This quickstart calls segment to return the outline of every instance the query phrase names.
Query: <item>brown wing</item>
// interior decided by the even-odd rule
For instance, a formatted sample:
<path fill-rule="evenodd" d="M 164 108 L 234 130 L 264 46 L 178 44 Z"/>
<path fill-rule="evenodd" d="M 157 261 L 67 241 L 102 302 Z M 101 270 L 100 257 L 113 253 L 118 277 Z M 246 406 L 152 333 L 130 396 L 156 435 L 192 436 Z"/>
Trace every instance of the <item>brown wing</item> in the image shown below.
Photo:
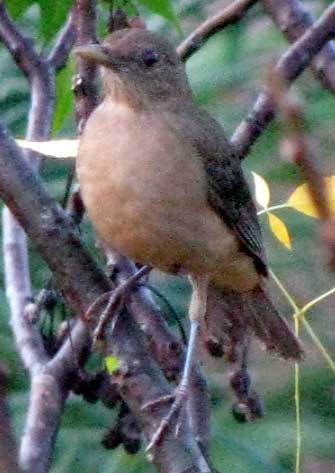
<path fill-rule="evenodd" d="M 190 103 L 177 111 L 178 118 L 175 123 L 176 131 L 185 139 L 190 140 L 202 159 L 205 167 L 208 185 L 208 200 L 212 207 L 235 233 L 245 251 L 252 256 L 259 271 L 263 274 L 267 275 L 267 268 L 261 233 L 255 206 L 247 183 L 244 177 L 239 158 L 235 155 L 231 146 L 225 136 L 222 127 L 205 111 Z"/>
<path fill-rule="evenodd" d="M 218 214 L 222 217 L 225 222 L 235 233 L 239 239 L 247 253 L 255 258 L 255 262 L 258 268 L 262 273 L 266 274 L 266 260 L 262 243 L 261 232 L 255 207 L 247 184 L 244 178 L 239 160 L 230 150 L 230 146 L 227 142 L 226 153 L 219 162 L 211 157 L 203 154 L 204 150 L 200 151 L 204 160 L 208 184 L 208 198 L 211 205 Z M 227 151 L 231 154 L 227 158 Z"/>

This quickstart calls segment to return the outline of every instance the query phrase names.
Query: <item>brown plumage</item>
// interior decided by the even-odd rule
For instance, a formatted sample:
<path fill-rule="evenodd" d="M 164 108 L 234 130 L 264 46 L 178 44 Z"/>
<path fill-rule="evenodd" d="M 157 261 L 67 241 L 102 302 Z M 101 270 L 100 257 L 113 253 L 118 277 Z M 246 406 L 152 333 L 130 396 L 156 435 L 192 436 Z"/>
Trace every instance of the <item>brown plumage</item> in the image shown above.
<path fill-rule="evenodd" d="M 108 245 L 139 262 L 170 272 L 183 271 L 195 278 L 208 277 L 208 308 L 205 320 L 205 337 L 226 345 L 233 341 L 232 328 L 241 326 L 241 334 L 250 329 L 269 348 L 276 351 L 285 358 L 300 359 L 303 352 L 297 340 L 272 304 L 264 288 L 267 270 L 260 230 L 255 208 L 238 159 L 235 155 L 219 124 L 193 102 L 184 67 L 170 44 L 158 35 L 144 30 L 132 28 L 114 32 L 103 44 L 79 49 L 78 53 L 101 64 L 105 93 L 104 101 L 92 114 L 81 137 L 77 169 L 84 201 L 99 236 Z"/>

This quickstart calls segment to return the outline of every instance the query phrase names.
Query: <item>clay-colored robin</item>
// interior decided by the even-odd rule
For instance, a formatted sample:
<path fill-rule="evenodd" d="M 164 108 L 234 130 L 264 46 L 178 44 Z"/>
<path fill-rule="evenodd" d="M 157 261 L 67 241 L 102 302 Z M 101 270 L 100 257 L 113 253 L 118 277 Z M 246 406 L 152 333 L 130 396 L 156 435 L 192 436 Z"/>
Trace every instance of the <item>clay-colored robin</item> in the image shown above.
<path fill-rule="evenodd" d="M 174 273 L 181 271 L 190 275 L 194 288 L 190 307 L 191 331 L 188 355 L 182 385 L 187 381 L 194 354 L 194 346 L 199 324 L 205 316 L 207 295 L 209 295 L 205 327 L 217 344 L 226 338 L 227 319 L 232 326 L 242 320 L 265 344 L 285 358 L 301 359 L 302 350 L 297 340 L 272 304 L 265 290 L 267 268 L 256 211 L 238 159 L 235 155 L 220 125 L 194 103 L 183 64 L 168 41 L 156 34 L 142 29 L 131 28 L 120 30 L 110 35 L 102 45 L 91 45 L 77 49 L 78 54 L 101 65 L 105 96 L 103 101 L 90 116 L 80 141 L 77 170 L 84 202 L 98 234 L 104 243 L 140 263 Z M 211 320 L 211 308 L 215 314 Z"/>

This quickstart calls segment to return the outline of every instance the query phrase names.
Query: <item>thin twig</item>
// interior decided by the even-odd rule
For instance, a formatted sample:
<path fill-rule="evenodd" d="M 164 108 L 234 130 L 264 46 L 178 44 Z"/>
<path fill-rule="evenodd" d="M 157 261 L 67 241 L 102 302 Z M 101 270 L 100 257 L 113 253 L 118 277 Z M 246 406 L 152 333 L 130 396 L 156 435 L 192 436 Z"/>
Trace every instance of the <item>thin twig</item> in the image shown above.
<path fill-rule="evenodd" d="M 335 34 L 335 6 L 333 3 L 303 36 L 293 44 L 289 50 L 283 55 L 276 65 L 275 70 L 286 84 L 288 85 L 296 79 L 310 63 L 314 57 Z M 254 143 L 263 132 L 274 117 L 276 112 L 276 106 L 270 93 L 266 89 L 260 93 L 252 109 L 247 118 L 242 121 L 233 134 L 231 141 L 238 155 L 241 159 L 245 157 Z"/>
<path fill-rule="evenodd" d="M 178 46 L 177 51 L 181 59 L 185 61 L 204 44 L 205 41 L 207 40 L 217 32 L 225 28 L 226 26 L 234 24 L 241 20 L 249 8 L 253 6 L 258 0 L 235 0 L 220 12 L 209 18 L 200 25 Z"/>
<path fill-rule="evenodd" d="M 292 43 L 298 40 L 314 23 L 314 19 L 312 15 L 302 3 L 300 0 L 263 0 L 263 4 L 266 11 L 286 38 Z M 311 68 L 316 78 L 320 81 L 322 85 L 333 93 L 335 93 L 335 49 L 333 44 L 329 42 L 322 49 L 311 62 Z"/>
<path fill-rule="evenodd" d="M 77 33 L 75 23 L 75 16 L 72 10 L 67 21 L 57 40 L 55 45 L 48 57 L 49 63 L 58 71 L 62 69 L 66 64 L 70 53 L 73 46 L 75 42 Z"/>
<path fill-rule="evenodd" d="M 32 40 L 26 38 L 20 33 L 11 19 L 8 13 L 5 2 L 1 1 L 0 4 L 0 38 L 7 48 L 18 66 L 29 79 L 34 69 L 38 66 L 39 58 L 34 49 Z"/>

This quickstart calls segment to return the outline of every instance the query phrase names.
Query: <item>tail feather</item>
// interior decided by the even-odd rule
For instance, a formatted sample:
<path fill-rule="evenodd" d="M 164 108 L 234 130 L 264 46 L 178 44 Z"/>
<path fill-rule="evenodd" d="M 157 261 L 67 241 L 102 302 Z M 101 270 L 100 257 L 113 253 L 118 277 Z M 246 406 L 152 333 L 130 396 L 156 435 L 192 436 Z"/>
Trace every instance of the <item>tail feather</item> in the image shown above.
<path fill-rule="evenodd" d="M 249 317 L 249 323 L 258 338 L 264 342 L 268 348 L 276 351 L 284 358 L 290 358 L 296 360 L 302 359 L 303 355 L 303 351 L 299 342 L 289 327 L 286 321 L 278 312 L 271 301 L 264 288 L 257 288 L 246 299 Z"/>
<path fill-rule="evenodd" d="M 234 362 L 245 343 L 245 339 L 250 329 L 265 345 L 267 349 L 275 351 L 285 359 L 299 360 L 303 358 L 303 351 L 299 342 L 287 324 L 272 303 L 264 288 L 259 287 L 250 292 L 244 293 L 230 292 L 210 286 L 208 293 L 208 306 L 205 321 L 205 327 L 207 346 L 211 353 L 211 347 L 222 344 L 224 352 L 230 354 L 229 358 Z"/>

